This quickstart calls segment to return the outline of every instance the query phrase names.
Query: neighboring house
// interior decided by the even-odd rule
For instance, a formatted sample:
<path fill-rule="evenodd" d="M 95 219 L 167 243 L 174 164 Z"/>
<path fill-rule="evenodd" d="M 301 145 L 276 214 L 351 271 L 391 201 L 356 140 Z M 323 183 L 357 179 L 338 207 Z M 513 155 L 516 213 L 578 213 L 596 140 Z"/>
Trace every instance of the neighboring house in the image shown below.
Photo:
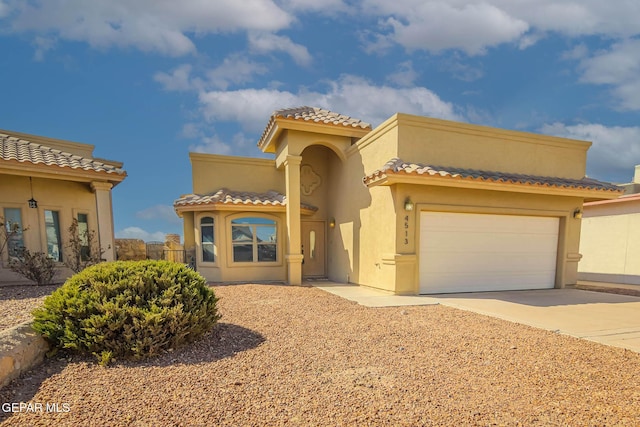
<path fill-rule="evenodd" d="M 589 142 L 505 130 L 397 113 L 372 131 L 370 124 L 319 108 L 303 107 L 276 111 L 270 119 L 257 145 L 262 151 L 274 155 L 272 160 L 191 153 L 193 193 L 179 197 L 173 206 L 184 222 L 185 248 L 195 253 L 197 270 L 212 282 L 271 280 L 299 284 L 306 278 L 324 277 L 337 282 L 348 282 L 404 294 L 418 294 L 513 289 L 559 288 L 576 282 L 580 228 L 580 214 L 584 201 L 617 198 L 621 192 L 616 186 L 585 178 L 585 163 Z"/>
<path fill-rule="evenodd" d="M 17 276 L 6 268 L 10 257 L 16 257 L 22 247 L 34 252 L 45 252 L 62 266 L 65 260 L 69 240 L 68 231 L 73 219 L 77 219 L 79 231 L 88 230 L 93 231 L 103 252 L 103 259 L 111 260 L 115 259 L 115 249 L 111 195 L 111 189 L 126 178 L 122 163 L 93 157 L 93 145 L 84 144 L 4 130 L 0 130 L 0 215 L 7 224 L 18 224 L 19 229 L 24 231 L 14 236 L 1 254 L 0 273 L 0 282 L 16 280 Z"/>
<path fill-rule="evenodd" d="M 635 284 L 640 285 L 640 164 L 635 169 L 633 182 L 621 185 L 625 190 L 625 195 L 612 200 L 591 202 L 584 205 L 580 250 L 584 257 L 579 266 L 579 279 L 583 280 Z"/>

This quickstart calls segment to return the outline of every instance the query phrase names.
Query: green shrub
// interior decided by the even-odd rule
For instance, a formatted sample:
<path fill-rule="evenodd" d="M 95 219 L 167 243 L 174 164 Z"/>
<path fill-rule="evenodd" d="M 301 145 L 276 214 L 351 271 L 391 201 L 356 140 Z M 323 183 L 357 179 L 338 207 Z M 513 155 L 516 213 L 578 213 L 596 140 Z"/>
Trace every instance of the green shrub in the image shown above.
<path fill-rule="evenodd" d="M 217 299 L 201 275 L 182 264 L 165 261 L 117 261 L 94 265 L 71 277 L 64 284 L 45 299 L 43 307 L 35 310 L 33 328 L 44 336 L 53 346 L 95 355 L 101 364 L 107 364 L 113 358 L 139 359 L 155 355 L 164 350 L 177 347 L 193 340 L 212 329 L 219 318 L 216 305 Z"/>

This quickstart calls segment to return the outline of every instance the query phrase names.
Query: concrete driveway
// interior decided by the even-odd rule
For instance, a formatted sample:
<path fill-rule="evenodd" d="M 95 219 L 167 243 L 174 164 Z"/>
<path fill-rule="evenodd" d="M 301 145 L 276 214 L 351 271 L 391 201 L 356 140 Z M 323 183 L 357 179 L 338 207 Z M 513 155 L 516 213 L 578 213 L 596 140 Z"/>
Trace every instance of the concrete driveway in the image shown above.
<path fill-rule="evenodd" d="M 435 296 L 398 296 L 372 289 L 350 285 L 325 283 L 313 286 L 371 307 L 442 304 L 448 306 L 552 331 L 613 346 L 626 348 L 640 353 L 640 297 L 636 297 L 572 289 L 559 289 L 524 291 L 511 291 L 439 295 Z"/>

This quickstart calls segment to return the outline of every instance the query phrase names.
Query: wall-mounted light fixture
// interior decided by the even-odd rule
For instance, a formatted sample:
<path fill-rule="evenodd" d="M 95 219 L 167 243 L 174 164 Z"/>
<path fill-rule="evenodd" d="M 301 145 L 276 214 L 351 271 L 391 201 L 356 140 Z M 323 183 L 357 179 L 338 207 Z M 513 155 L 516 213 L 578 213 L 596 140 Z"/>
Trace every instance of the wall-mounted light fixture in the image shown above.
<path fill-rule="evenodd" d="M 573 213 L 573 218 L 577 219 L 581 219 L 583 215 L 583 211 L 579 208 L 576 208 Z"/>
<path fill-rule="evenodd" d="M 414 204 L 409 197 L 407 197 L 404 203 L 404 209 L 407 211 L 412 211 L 414 207 Z"/>
<path fill-rule="evenodd" d="M 331 218 L 329 223 L 329 227 L 331 228 L 335 228 L 336 224 L 336 222 L 335 218 Z"/>
<path fill-rule="evenodd" d="M 38 206 L 37 202 L 34 198 L 33 196 L 32 179 L 33 178 L 29 177 L 30 181 L 31 199 L 28 200 L 28 204 L 29 208 L 37 208 Z"/>

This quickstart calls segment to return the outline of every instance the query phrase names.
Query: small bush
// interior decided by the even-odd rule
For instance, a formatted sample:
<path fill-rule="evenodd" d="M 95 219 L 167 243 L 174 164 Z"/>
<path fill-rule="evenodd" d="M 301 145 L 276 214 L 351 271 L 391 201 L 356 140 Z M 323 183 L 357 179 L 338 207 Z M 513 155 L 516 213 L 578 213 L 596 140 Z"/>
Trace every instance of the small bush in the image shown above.
<path fill-rule="evenodd" d="M 37 283 L 37 285 L 44 285 L 52 283 L 55 272 L 55 261 L 49 258 L 47 254 L 40 252 L 31 252 L 23 247 L 19 252 L 18 257 L 11 260 L 9 265 L 10 269 L 28 279 Z"/>
<path fill-rule="evenodd" d="M 114 358 L 139 359 L 156 355 L 162 351 L 192 341 L 211 329 L 219 318 L 216 305 L 217 299 L 201 275 L 181 264 L 164 261 L 118 261 L 94 265 L 71 277 L 64 284 L 45 299 L 43 307 L 35 310 L 33 328 L 44 336 L 54 347 L 93 354 L 101 364 L 107 364 Z"/>

